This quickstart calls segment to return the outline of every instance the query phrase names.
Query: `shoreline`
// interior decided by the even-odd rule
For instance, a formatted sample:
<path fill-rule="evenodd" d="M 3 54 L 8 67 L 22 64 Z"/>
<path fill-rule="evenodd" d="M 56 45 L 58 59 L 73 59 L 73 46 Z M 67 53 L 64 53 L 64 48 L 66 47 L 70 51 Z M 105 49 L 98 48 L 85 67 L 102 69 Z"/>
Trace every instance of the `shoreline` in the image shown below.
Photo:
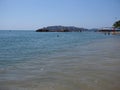
<path fill-rule="evenodd" d="M 102 38 L 98 39 L 100 38 L 94 40 L 94 38 L 86 43 L 83 43 L 83 45 L 78 45 L 77 43 L 77 46 L 72 48 L 63 49 L 63 51 L 58 51 L 54 53 L 46 55 L 43 58 L 39 56 L 40 57 L 32 57 L 30 60 L 26 61 L 25 60 L 20 63 L 15 64 L 8 67 L 4 70 L 3 69 L 3 73 L 1 72 L 0 89 L 7 90 L 17 90 L 15 89 L 24 90 L 81 90 L 79 89 L 86 90 L 114 90 L 112 89 L 118 90 L 120 89 L 120 85 L 119 87 L 120 82 L 119 77 L 120 79 L 120 69 L 119 71 L 120 65 L 120 37 L 118 36 L 110 35 L 112 36 Z M 57 40 L 60 38 L 56 38 Z M 30 58 L 25 58 L 28 59 Z"/>

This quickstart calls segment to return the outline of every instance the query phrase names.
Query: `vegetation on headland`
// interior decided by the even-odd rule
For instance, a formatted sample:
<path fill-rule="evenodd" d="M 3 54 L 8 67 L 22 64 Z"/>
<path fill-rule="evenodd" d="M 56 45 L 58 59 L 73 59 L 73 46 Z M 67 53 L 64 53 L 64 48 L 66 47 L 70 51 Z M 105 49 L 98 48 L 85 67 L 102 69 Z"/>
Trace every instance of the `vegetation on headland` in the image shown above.
<path fill-rule="evenodd" d="M 120 20 L 116 21 L 113 25 L 114 28 L 120 28 Z"/>
<path fill-rule="evenodd" d="M 86 31 L 87 29 L 75 27 L 73 26 L 49 26 L 47 27 L 46 27 L 36 30 L 36 32 L 77 32 Z"/>

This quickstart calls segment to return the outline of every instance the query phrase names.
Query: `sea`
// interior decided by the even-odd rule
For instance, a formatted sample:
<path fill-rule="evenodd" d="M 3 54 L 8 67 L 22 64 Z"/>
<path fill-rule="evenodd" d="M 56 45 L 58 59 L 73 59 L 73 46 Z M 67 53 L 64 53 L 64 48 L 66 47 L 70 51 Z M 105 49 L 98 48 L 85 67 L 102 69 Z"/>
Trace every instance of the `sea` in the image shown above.
<path fill-rule="evenodd" d="M 0 90 L 120 90 L 120 35 L 107 35 L 103 33 L 97 32 L 37 32 L 30 30 L 0 30 Z"/>

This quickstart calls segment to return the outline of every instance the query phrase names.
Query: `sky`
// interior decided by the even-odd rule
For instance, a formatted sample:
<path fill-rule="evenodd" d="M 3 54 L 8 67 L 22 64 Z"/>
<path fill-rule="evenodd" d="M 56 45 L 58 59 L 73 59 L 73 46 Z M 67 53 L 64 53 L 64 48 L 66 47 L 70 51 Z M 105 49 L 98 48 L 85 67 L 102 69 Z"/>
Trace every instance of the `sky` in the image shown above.
<path fill-rule="evenodd" d="M 94 28 L 111 27 L 114 22 L 118 20 L 120 20 L 120 0 L 0 0 L 0 30 L 33 30 L 44 27 L 49 26 L 59 25 L 68 26 L 73 26 L 86 28 L 91 29 L 89 28 Z"/>

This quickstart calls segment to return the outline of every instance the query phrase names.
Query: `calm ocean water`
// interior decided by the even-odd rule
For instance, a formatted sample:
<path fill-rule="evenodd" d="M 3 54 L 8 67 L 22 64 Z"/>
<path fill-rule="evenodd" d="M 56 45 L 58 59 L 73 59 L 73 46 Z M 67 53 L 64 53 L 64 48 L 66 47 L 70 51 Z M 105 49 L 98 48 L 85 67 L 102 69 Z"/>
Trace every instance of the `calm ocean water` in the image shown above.
<path fill-rule="evenodd" d="M 0 90 L 120 90 L 120 36 L 118 35 L 105 35 L 101 33 L 91 32 L 81 32 L 83 33 L 75 32 L 43 32 L 41 33 L 33 31 L 7 31 L 1 30 L 0 33 Z"/>

